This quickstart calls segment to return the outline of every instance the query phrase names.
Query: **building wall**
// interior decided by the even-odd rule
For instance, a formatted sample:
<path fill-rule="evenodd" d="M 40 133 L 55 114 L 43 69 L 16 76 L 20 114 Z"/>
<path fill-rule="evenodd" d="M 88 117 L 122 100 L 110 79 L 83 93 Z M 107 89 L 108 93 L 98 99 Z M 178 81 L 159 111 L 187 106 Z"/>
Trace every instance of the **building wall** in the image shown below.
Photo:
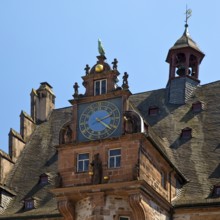
<path fill-rule="evenodd" d="M 144 206 L 146 215 L 146 220 L 169 220 L 170 218 L 170 213 L 169 213 L 162 208 L 162 207 L 158 205 L 154 202 L 152 200 L 148 199 L 145 198 L 142 202 Z"/>
<path fill-rule="evenodd" d="M 11 170 L 14 164 L 15 163 L 13 163 L 1 155 L 0 156 L 0 183 L 4 183 L 5 179 L 6 178 L 8 174 Z"/>
<path fill-rule="evenodd" d="M 176 195 L 176 176 L 175 178 L 176 173 L 168 163 L 163 157 L 148 141 L 144 141 L 142 144 L 142 148 L 140 152 L 140 176 L 139 178 L 144 180 L 156 191 L 164 198 L 168 201 L 170 202 Z"/>
<path fill-rule="evenodd" d="M 107 182 L 115 182 L 130 181 L 134 179 L 134 170 L 137 164 L 138 159 L 139 141 L 134 139 L 130 136 L 128 137 L 124 137 L 119 139 L 111 140 L 98 141 L 85 143 L 74 146 L 67 147 L 60 149 L 59 154 L 59 170 L 62 177 L 62 182 L 63 186 L 81 185 L 90 184 L 91 182 L 91 177 L 88 172 L 77 173 L 77 154 L 84 153 L 89 153 L 90 157 L 90 163 L 91 163 L 95 154 L 99 153 L 102 162 L 103 174 L 103 183 L 106 183 L 104 177 L 108 178 Z M 121 148 L 121 166 L 118 168 L 108 168 L 108 153 L 109 149 L 116 149 Z M 90 167 L 90 171 L 92 171 L 92 167 Z"/>
<path fill-rule="evenodd" d="M 86 198 L 77 202 L 75 209 L 76 213 L 76 220 L 83 220 L 81 219 L 91 220 L 95 218 L 95 217 L 102 216 L 104 220 L 116 220 L 121 216 L 127 216 L 131 217 L 131 220 L 132 220 L 132 211 L 129 205 L 128 201 L 126 197 L 114 196 L 106 196 L 105 201 L 103 198 L 103 204 L 98 203 L 100 204 L 98 206 L 97 205 L 97 201 L 94 201 L 90 198 Z M 102 207 L 99 206 L 100 205 L 102 205 Z"/>

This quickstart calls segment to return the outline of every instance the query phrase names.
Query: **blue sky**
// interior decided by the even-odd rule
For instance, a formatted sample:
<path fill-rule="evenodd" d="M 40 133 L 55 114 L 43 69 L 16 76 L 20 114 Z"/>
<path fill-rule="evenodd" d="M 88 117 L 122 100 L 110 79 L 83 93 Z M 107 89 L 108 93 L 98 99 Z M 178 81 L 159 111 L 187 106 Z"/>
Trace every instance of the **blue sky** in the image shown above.
<path fill-rule="evenodd" d="M 209 1 L 193 0 L 156 0 L 152 1 L 142 0 L 113 0 L 109 1 L 93 0 L 0 0 L 0 73 L 1 77 L 0 96 L 1 103 L 0 118 L 0 148 L 8 153 L 8 134 L 11 127 L 19 132 L 20 126 L 19 116 L 22 109 L 30 115 L 30 93 L 32 88 L 38 89 L 40 82 L 46 81 L 52 85 L 56 96 L 56 108 L 69 106 L 68 100 L 72 98 L 73 90 L 73 85 L 76 81 L 80 86 L 80 93 L 84 93 L 81 77 L 84 73 L 85 64 L 92 66 L 96 63 L 97 49 L 97 39 L 101 39 L 106 52 L 107 62 L 111 63 L 115 57 L 119 60 L 118 68 L 122 75 L 126 70 L 129 75 L 129 82 L 131 93 L 137 93 L 166 87 L 169 66 L 165 61 L 168 50 L 182 34 L 184 30 L 185 10 L 187 4 L 192 10 L 192 16 L 189 21 L 189 32 L 200 48 L 206 55 L 200 67 L 200 76 L 201 84 L 209 83 L 220 79 L 218 67 L 220 47 L 219 43 L 220 35 L 220 0 Z"/>

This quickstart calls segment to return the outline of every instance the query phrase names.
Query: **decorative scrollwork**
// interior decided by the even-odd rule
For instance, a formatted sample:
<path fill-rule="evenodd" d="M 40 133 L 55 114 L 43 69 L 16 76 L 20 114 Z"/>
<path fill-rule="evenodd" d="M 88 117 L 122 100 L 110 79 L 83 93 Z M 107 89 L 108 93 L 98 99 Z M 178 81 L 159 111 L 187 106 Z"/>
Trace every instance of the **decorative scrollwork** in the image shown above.
<path fill-rule="evenodd" d="M 73 205 L 67 200 L 62 200 L 58 202 L 58 208 L 61 214 L 63 215 L 64 219 L 69 220 L 74 220 L 75 218 L 75 210 Z"/>

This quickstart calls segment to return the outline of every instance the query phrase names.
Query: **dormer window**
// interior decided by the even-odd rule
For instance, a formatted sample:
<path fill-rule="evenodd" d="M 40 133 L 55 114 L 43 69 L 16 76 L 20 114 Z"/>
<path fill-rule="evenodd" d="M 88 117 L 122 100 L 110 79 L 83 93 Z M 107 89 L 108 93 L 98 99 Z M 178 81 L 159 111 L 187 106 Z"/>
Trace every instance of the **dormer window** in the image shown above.
<path fill-rule="evenodd" d="M 198 101 L 192 104 L 192 111 L 195 113 L 202 111 L 203 108 L 202 103 L 203 102 Z"/>
<path fill-rule="evenodd" d="M 157 116 L 159 112 L 159 108 L 156 106 L 150 106 L 148 110 L 148 115 L 151 116 Z"/>
<path fill-rule="evenodd" d="M 107 91 L 107 80 L 105 79 L 101 79 L 103 80 L 96 80 L 94 83 L 94 95 L 98 95 L 105 94 Z"/>
<path fill-rule="evenodd" d="M 187 127 L 183 129 L 182 128 L 181 139 L 190 139 L 192 136 L 192 129 L 188 127 Z"/>
<path fill-rule="evenodd" d="M 220 197 L 220 185 L 216 185 L 215 187 L 214 185 L 213 192 L 213 197 Z"/>
<path fill-rule="evenodd" d="M 42 174 L 41 174 L 39 178 L 40 178 L 39 181 L 40 184 L 42 185 L 46 185 L 48 182 L 48 175 L 44 173 Z"/>
<path fill-rule="evenodd" d="M 34 208 L 34 199 L 32 198 L 27 198 L 29 199 L 25 199 L 24 202 L 24 209 L 26 210 L 30 210 Z"/>

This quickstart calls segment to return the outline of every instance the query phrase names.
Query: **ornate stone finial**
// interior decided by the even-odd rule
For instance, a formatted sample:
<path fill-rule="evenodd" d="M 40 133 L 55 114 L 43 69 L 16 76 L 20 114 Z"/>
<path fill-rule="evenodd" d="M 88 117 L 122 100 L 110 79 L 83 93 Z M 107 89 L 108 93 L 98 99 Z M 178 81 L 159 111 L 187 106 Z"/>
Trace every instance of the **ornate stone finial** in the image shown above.
<path fill-rule="evenodd" d="M 74 89 L 74 93 L 73 97 L 76 98 L 79 96 L 78 90 L 79 86 L 77 82 L 76 81 L 73 87 Z"/>
<path fill-rule="evenodd" d="M 128 76 L 127 72 L 125 72 L 123 77 L 123 81 L 122 88 L 124 89 L 128 89 L 129 88 L 128 84 L 128 80 L 129 74 Z"/>
<path fill-rule="evenodd" d="M 99 53 L 101 56 L 105 56 L 105 52 L 104 48 L 100 39 L 98 39 L 98 49 Z"/>
<path fill-rule="evenodd" d="M 88 64 L 87 63 L 85 68 L 84 69 L 87 76 L 89 73 L 90 68 Z"/>
<path fill-rule="evenodd" d="M 113 62 L 112 61 L 113 66 L 113 70 L 117 70 L 117 64 L 118 62 L 116 58 L 115 58 Z"/>
<path fill-rule="evenodd" d="M 186 18 L 185 23 L 185 27 L 188 27 L 188 20 L 192 15 L 192 10 L 187 8 L 187 4 L 186 6 L 186 13 L 185 11 Z"/>

